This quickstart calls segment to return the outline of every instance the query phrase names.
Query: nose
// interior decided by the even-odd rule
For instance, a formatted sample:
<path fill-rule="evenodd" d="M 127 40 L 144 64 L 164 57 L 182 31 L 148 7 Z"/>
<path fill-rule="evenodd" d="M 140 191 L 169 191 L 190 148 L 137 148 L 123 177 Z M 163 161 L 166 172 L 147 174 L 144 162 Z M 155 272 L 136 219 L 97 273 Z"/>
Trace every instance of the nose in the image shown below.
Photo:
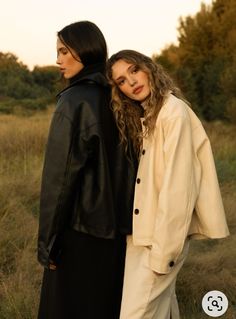
<path fill-rule="evenodd" d="M 135 78 L 131 76 L 128 78 L 128 82 L 131 87 L 133 87 L 137 82 Z"/>
<path fill-rule="evenodd" d="M 58 55 L 56 60 L 56 64 L 60 65 L 61 63 L 60 55 Z"/>

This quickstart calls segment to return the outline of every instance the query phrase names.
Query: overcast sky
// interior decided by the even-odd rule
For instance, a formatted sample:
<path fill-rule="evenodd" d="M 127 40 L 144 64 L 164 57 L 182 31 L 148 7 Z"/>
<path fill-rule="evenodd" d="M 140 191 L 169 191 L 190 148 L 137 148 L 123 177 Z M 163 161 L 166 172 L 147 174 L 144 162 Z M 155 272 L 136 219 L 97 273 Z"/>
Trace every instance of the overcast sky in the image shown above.
<path fill-rule="evenodd" d="M 167 45 L 171 43 L 176 43 L 178 34 L 177 29 L 180 16 L 184 17 L 196 14 L 200 9 L 202 3 L 211 4 L 213 0 L 103 0 L 0 0 L 1 7 L 0 12 L 0 52 L 11 52 L 17 55 L 20 61 L 27 65 L 32 69 L 34 65 L 55 65 L 56 53 L 56 32 L 68 24 L 81 20 L 89 20 L 97 24 L 106 38 L 109 50 L 109 55 L 121 49 L 132 49 L 140 51 L 145 54 L 150 56 L 154 53 L 158 53 Z"/>

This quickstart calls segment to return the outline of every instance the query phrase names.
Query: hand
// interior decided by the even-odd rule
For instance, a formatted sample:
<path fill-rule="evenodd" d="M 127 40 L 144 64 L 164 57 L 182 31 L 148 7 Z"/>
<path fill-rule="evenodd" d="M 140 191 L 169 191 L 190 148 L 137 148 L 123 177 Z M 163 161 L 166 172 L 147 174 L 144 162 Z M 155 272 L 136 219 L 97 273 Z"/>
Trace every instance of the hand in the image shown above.
<path fill-rule="evenodd" d="M 48 266 L 50 270 L 56 270 L 57 268 L 57 267 L 51 259 L 49 262 L 49 266 Z"/>
<path fill-rule="evenodd" d="M 159 276 L 163 276 L 167 274 L 155 272 L 154 273 Z"/>

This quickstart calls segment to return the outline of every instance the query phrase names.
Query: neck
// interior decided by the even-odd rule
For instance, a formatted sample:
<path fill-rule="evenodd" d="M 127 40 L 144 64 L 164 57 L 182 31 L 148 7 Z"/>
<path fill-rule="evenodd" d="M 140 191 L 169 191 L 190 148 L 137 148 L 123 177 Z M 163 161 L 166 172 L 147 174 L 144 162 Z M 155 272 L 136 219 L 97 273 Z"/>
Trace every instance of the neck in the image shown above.
<path fill-rule="evenodd" d="M 69 83 L 72 84 L 76 81 L 90 74 L 95 73 L 100 73 L 104 74 L 105 72 L 105 63 L 96 63 L 98 64 L 93 64 L 86 66 L 78 73 L 73 77 L 70 80 L 69 78 Z"/>

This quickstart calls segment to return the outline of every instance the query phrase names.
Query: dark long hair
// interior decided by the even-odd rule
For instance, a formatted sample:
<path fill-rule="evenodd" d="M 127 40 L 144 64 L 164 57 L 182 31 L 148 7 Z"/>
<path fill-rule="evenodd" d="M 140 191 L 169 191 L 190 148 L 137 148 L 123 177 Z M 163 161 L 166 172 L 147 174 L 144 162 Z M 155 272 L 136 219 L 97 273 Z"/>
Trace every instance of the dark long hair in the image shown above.
<path fill-rule="evenodd" d="M 93 23 L 89 21 L 79 21 L 66 26 L 61 30 L 57 33 L 58 37 L 71 53 L 73 55 L 70 49 L 73 49 L 78 56 L 85 67 L 91 65 L 101 63 L 105 63 L 107 59 L 107 47 L 105 39 L 100 29 Z"/>

